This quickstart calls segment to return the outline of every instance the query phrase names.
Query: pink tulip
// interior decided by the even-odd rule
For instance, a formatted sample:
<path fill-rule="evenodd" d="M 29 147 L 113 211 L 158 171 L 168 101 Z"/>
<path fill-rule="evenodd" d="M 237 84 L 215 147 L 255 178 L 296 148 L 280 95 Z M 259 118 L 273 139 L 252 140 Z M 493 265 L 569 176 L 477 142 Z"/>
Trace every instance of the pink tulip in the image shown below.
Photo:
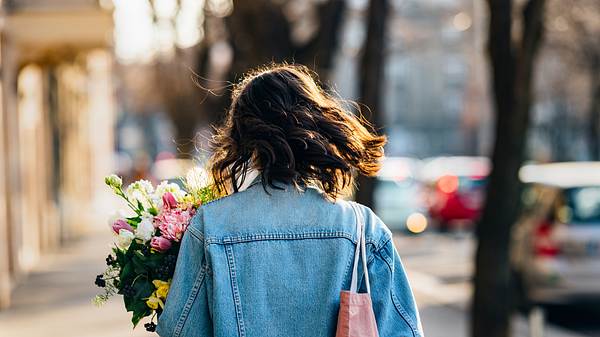
<path fill-rule="evenodd" d="M 152 248 L 160 252 L 163 252 L 168 250 L 171 246 L 171 241 L 163 237 L 153 237 L 151 240 L 150 244 Z"/>
<path fill-rule="evenodd" d="M 134 230 L 133 229 L 126 221 L 122 219 L 118 219 L 112 224 L 112 228 L 115 233 L 118 234 L 120 233 L 118 232 L 122 229 L 129 231 L 133 233 Z"/>
<path fill-rule="evenodd" d="M 162 198 L 164 207 L 169 209 L 173 209 L 177 207 L 177 201 L 174 196 L 171 192 L 168 192 L 164 193 Z"/>

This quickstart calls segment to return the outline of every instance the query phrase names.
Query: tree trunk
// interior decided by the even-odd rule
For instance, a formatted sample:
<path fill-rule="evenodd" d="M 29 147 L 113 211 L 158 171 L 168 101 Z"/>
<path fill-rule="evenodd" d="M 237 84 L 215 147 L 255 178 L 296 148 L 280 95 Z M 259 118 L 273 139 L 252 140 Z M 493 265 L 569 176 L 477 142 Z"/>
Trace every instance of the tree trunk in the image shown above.
<path fill-rule="evenodd" d="M 232 14 L 224 18 L 207 17 L 204 22 L 205 38 L 198 47 L 195 62 L 195 79 L 199 85 L 190 92 L 181 89 L 189 89 L 192 85 L 189 81 L 189 70 L 185 68 L 185 74 L 178 76 L 185 85 L 172 86 L 172 78 L 166 82 L 165 75 L 171 74 L 163 69 L 158 69 L 159 81 L 164 87 L 166 109 L 174 123 L 179 157 L 189 158 L 195 154 L 195 134 L 198 123 L 211 124 L 220 121 L 230 101 L 227 83 L 235 83 L 244 73 L 252 68 L 272 62 L 295 61 L 314 67 L 320 75 L 322 80 L 326 80 L 333 63 L 333 57 L 337 49 L 345 5 L 345 0 L 328 0 L 318 5 L 318 32 L 304 46 L 295 46 L 291 38 L 291 26 L 285 15 L 282 2 L 270 0 L 255 0 L 253 1 L 235 1 Z M 232 49 L 233 59 L 223 78 L 211 78 L 211 68 L 210 51 L 213 43 L 227 41 Z M 175 60 L 176 65 L 186 65 L 185 61 Z"/>
<path fill-rule="evenodd" d="M 196 127 L 197 123 L 195 122 L 193 118 L 188 118 L 188 116 L 181 116 L 173 119 L 175 130 L 175 142 L 177 150 L 177 156 L 180 158 L 191 159 L 195 158 L 197 150 L 196 147 L 197 142 L 196 135 Z"/>
<path fill-rule="evenodd" d="M 494 107 L 496 117 L 495 140 L 492 157 L 493 167 L 488 180 L 487 196 L 482 215 L 477 225 L 476 232 L 478 243 L 475 261 L 474 294 L 472 308 L 471 335 L 475 337 L 509 337 L 510 327 L 510 315 L 512 310 L 509 256 L 510 236 L 512 226 L 517 219 L 520 196 L 520 184 L 518 178 L 518 173 L 525 154 L 526 134 L 529 122 L 529 114 L 531 102 L 534 61 L 542 37 L 544 0 L 529 0 L 524 6 L 522 34 L 519 44 L 513 46 L 512 35 L 512 0 L 488 0 L 490 15 L 488 50 L 491 63 Z"/>
<path fill-rule="evenodd" d="M 291 26 L 284 13 L 283 4 L 270 0 L 257 0 L 245 2 L 241 1 L 235 3 L 233 13 L 226 20 L 230 37 L 230 42 L 234 50 L 234 63 L 232 67 L 233 76 L 239 76 L 251 68 L 270 62 L 280 62 L 284 61 L 301 63 L 316 71 L 320 76 L 322 81 L 326 80 L 333 63 L 333 58 L 339 43 L 339 34 L 345 10 L 345 0 L 328 0 L 317 6 L 318 16 L 318 30 L 310 40 L 304 44 L 299 46 L 294 43 L 291 36 Z M 265 20 L 268 16 L 269 20 Z"/>
<path fill-rule="evenodd" d="M 337 51 L 340 39 L 340 30 L 342 26 L 347 0 L 329 0 L 319 5 L 317 9 L 319 14 L 319 33 L 307 44 L 296 52 L 296 60 L 310 67 L 314 67 L 314 69 L 319 75 L 321 82 L 325 83 L 329 80 L 334 64 L 334 56 Z"/>
<path fill-rule="evenodd" d="M 371 0 L 369 5 L 367 21 L 367 33 L 366 40 L 363 47 L 360 68 L 360 85 L 359 89 L 360 97 L 360 102 L 366 106 L 370 113 L 365 116 L 373 125 L 377 129 L 381 128 L 383 123 L 382 98 L 382 90 L 384 77 L 385 57 L 386 33 L 387 18 L 390 10 L 389 0 Z M 359 175 L 357 181 L 358 185 L 358 189 L 356 193 L 356 201 L 370 207 L 374 207 L 374 202 L 373 197 L 375 178 Z"/>
<path fill-rule="evenodd" d="M 345 0 L 328 0 L 318 5 L 318 32 L 305 44 L 301 46 L 295 45 L 292 40 L 290 23 L 284 14 L 283 3 L 271 0 L 258 0 L 254 1 L 236 1 L 231 15 L 223 19 L 227 34 L 227 40 L 233 52 L 233 59 L 227 74 L 223 80 L 232 83 L 237 82 L 244 73 L 253 68 L 273 62 L 297 62 L 313 68 L 319 75 L 322 82 L 326 81 L 333 63 L 333 58 L 339 43 L 339 35 L 345 10 Z M 225 93 L 218 96 L 209 96 L 202 106 L 202 114 L 212 114 L 210 120 L 215 121 L 219 120 L 230 101 L 229 95 Z M 203 78 L 207 78 L 209 69 L 205 69 L 204 72 L 199 72 Z"/>
<path fill-rule="evenodd" d="M 590 85 L 591 93 L 589 111 L 589 136 L 590 160 L 596 161 L 600 160 L 600 83 L 600 60 L 596 57 L 590 73 L 592 77 Z"/>

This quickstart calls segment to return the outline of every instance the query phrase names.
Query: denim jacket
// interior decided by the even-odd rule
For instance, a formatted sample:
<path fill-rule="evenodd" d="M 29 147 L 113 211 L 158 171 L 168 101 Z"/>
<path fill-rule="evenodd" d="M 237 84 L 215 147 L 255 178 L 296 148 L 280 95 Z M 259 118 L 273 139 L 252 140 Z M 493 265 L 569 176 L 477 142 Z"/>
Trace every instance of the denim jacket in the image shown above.
<path fill-rule="evenodd" d="M 325 199 L 319 190 L 307 187 L 303 193 L 288 185 L 282 190 L 267 188 L 266 192 L 260 183 L 255 183 L 245 190 L 201 206 L 183 238 L 175 273 L 165 307 L 158 323 L 157 332 L 162 337 L 194 336 L 241 337 L 290 337 L 335 336 L 340 292 L 350 288 L 353 258 L 357 240 L 356 217 L 349 201 L 339 200 L 333 202 Z M 359 205 L 365 220 L 368 267 L 374 311 L 380 337 L 403 336 L 422 337 L 423 333 L 412 292 L 389 230 L 369 208 Z"/>

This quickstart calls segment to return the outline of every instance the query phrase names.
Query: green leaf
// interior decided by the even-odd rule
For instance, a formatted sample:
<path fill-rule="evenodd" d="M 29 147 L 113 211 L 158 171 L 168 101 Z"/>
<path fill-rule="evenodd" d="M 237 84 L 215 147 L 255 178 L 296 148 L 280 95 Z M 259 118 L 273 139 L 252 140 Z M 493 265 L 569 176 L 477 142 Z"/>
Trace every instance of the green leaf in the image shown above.
<path fill-rule="evenodd" d="M 134 310 L 133 306 L 136 300 L 134 297 L 131 297 L 123 296 L 124 305 L 126 309 L 127 312 L 135 311 Z"/>
<path fill-rule="evenodd" d="M 132 262 L 129 262 L 125 264 L 124 265 L 120 272 L 119 277 L 121 281 L 125 284 L 130 283 L 130 282 L 134 277 L 134 266 Z"/>
<path fill-rule="evenodd" d="M 127 251 L 127 254 L 130 259 L 134 257 L 138 251 L 139 252 L 143 247 L 145 245 L 136 239 L 132 241 Z"/>
<path fill-rule="evenodd" d="M 148 211 L 150 214 L 154 216 L 158 215 L 158 211 L 155 207 L 151 207 Z"/>
<path fill-rule="evenodd" d="M 137 300 L 132 304 L 131 309 L 133 310 L 128 310 L 133 312 L 132 318 L 132 322 L 135 328 L 141 319 L 152 314 L 152 309 L 151 309 L 146 305 L 145 300 Z"/>
<path fill-rule="evenodd" d="M 134 252 L 135 256 L 134 257 L 142 261 L 144 261 L 148 258 L 139 250 L 137 250 Z"/>
<path fill-rule="evenodd" d="M 145 265 L 149 270 L 154 269 L 161 265 L 162 261 L 164 258 L 165 254 L 157 253 L 151 255 L 147 257 L 146 256 Z"/>
<path fill-rule="evenodd" d="M 145 278 L 140 278 L 136 281 L 134 285 L 134 289 L 136 290 L 136 297 L 142 299 L 146 299 L 151 296 L 155 288 L 151 281 L 144 277 Z"/>
<path fill-rule="evenodd" d="M 128 224 L 129 224 L 134 227 L 138 227 L 137 226 L 141 221 L 141 217 L 139 216 L 136 216 L 132 217 L 126 218 Z"/>
<path fill-rule="evenodd" d="M 113 251 L 118 261 L 123 261 L 125 257 L 125 253 L 115 245 L 115 247 L 113 247 Z"/>
<path fill-rule="evenodd" d="M 146 273 L 148 268 L 147 267 L 145 263 L 137 256 L 134 256 L 132 260 L 132 262 L 134 266 L 134 272 L 139 275 L 140 274 L 144 274 Z"/>

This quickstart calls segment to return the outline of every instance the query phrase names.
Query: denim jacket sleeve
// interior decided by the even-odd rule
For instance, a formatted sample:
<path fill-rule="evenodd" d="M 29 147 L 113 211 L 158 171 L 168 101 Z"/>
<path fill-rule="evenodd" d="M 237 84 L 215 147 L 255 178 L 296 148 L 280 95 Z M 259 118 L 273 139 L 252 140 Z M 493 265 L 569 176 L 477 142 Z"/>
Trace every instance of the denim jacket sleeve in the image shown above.
<path fill-rule="evenodd" d="M 206 282 L 207 266 L 204 251 L 203 237 L 196 222 L 201 221 L 201 214 L 197 214 L 185 234 L 182 240 L 174 276 L 172 281 L 164 310 L 159 319 L 157 329 L 157 333 L 162 337 L 197 336 L 212 336 L 212 325 L 207 298 L 207 286 Z"/>
<path fill-rule="evenodd" d="M 403 267 L 399 256 L 393 244 L 393 240 L 390 237 L 389 240 L 376 251 L 369 267 L 369 271 L 371 282 L 371 295 L 379 332 L 380 336 L 424 337 L 418 312 L 411 288 Z"/>

